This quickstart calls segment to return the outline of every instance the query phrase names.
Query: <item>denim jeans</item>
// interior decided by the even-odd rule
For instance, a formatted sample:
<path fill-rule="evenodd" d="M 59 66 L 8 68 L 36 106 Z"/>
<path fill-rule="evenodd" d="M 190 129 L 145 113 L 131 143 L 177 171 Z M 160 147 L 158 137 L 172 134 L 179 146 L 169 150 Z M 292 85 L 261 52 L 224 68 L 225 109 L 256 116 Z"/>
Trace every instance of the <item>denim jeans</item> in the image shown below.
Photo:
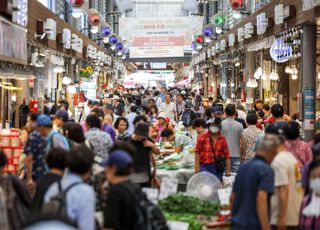
<path fill-rule="evenodd" d="M 241 161 L 240 157 L 231 157 L 231 172 L 236 173 L 237 173 L 238 170 L 241 163 Z"/>
<path fill-rule="evenodd" d="M 211 173 L 219 178 L 220 182 L 221 180 L 222 182 L 223 172 L 218 172 L 216 169 L 216 165 L 214 164 L 209 164 L 205 165 L 200 165 L 200 172 L 206 172 Z"/>

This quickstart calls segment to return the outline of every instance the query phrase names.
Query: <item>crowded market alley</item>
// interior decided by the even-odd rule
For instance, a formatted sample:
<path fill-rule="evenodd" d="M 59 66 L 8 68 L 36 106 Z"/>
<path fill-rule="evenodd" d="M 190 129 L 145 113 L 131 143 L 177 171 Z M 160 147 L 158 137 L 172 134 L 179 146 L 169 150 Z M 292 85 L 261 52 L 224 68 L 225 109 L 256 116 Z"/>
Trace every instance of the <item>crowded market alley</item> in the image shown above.
<path fill-rule="evenodd" d="M 320 230 L 320 0 L 0 0 L 0 230 L 252 230 Z"/>

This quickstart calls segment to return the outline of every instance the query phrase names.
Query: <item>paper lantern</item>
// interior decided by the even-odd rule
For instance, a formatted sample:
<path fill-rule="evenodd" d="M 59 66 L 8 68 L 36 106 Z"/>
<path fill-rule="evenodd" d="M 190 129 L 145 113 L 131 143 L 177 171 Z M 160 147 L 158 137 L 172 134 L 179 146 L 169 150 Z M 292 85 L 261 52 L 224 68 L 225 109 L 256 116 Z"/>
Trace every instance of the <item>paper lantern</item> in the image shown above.
<path fill-rule="evenodd" d="M 213 29 L 211 27 L 207 27 L 203 29 L 202 32 L 205 37 L 211 37 L 213 34 Z"/>
<path fill-rule="evenodd" d="M 204 37 L 200 35 L 198 37 L 197 35 L 196 41 L 197 43 L 202 44 L 204 43 Z"/>
<path fill-rule="evenodd" d="M 103 35 L 107 37 L 110 36 L 110 35 L 112 31 L 110 27 L 104 27 L 102 30 Z"/>
<path fill-rule="evenodd" d="M 214 17 L 213 16 L 212 22 L 215 26 L 219 27 L 223 26 L 225 22 L 225 18 L 223 16 L 219 15 Z"/>
<path fill-rule="evenodd" d="M 89 8 L 89 13 L 88 20 L 90 25 L 95 26 L 99 25 L 101 22 L 101 14 L 96 10 L 92 8 L 90 10 Z"/>
<path fill-rule="evenodd" d="M 82 6 L 85 2 L 85 0 L 71 0 L 70 2 L 73 8 L 78 8 L 82 7 Z"/>
<path fill-rule="evenodd" d="M 118 38 L 116 35 L 112 35 L 109 39 L 109 42 L 114 45 L 117 44 L 119 39 Z"/>
<path fill-rule="evenodd" d="M 124 47 L 125 46 L 121 43 L 119 43 L 116 45 L 116 49 L 119 51 L 121 51 Z"/>
<path fill-rule="evenodd" d="M 233 10 L 237 10 L 241 8 L 243 4 L 243 0 L 229 0 L 230 5 Z"/>

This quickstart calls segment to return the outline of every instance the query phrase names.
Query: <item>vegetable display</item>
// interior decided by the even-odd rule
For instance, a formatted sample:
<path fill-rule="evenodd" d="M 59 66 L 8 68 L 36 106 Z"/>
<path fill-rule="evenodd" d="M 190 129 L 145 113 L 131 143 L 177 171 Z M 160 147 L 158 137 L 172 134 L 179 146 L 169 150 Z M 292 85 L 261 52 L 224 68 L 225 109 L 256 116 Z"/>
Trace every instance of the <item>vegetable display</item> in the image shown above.
<path fill-rule="evenodd" d="M 220 210 L 220 206 L 219 203 L 205 201 L 194 197 L 184 195 L 180 193 L 177 193 L 172 195 L 165 199 L 160 201 L 159 203 L 159 207 L 160 207 L 162 211 L 171 213 L 182 214 L 188 214 L 199 215 L 212 216 L 216 214 Z"/>
<path fill-rule="evenodd" d="M 197 221 L 197 217 L 196 215 L 188 214 L 177 214 L 165 212 L 164 214 L 166 219 L 169 220 L 175 221 L 179 221 L 184 222 L 189 224 L 189 226 L 188 230 L 201 230 L 204 224 L 204 223 Z"/>

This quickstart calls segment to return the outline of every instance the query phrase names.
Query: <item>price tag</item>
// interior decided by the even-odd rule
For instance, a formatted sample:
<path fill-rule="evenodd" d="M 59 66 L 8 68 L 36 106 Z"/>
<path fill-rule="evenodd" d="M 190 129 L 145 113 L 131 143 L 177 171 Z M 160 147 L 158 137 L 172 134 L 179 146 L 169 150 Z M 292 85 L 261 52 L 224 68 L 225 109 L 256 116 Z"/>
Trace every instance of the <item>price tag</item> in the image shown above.
<path fill-rule="evenodd" d="M 172 194 L 177 193 L 178 185 L 178 180 L 174 178 L 166 177 L 164 177 L 163 179 L 162 177 L 160 191 L 159 200 L 165 199 L 166 198 Z"/>
<path fill-rule="evenodd" d="M 189 223 L 182 222 L 176 221 L 168 221 L 167 223 L 170 230 L 188 230 L 189 226 Z"/>
<path fill-rule="evenodd" d="M 157 205 L 158 201 L 158 196 L 159 194 L 158 189 L 152 188 L 143 188 L 142 190 L 146 193 L 148 200 L 150 200 L 153 204 Z"/>

